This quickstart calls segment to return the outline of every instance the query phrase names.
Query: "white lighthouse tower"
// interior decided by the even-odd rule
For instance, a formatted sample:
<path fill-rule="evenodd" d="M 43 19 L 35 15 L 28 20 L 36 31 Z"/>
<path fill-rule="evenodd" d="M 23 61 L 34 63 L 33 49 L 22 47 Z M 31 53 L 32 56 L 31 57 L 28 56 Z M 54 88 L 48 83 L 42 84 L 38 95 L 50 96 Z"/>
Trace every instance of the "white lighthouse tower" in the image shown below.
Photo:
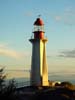
<path fill-rule="evenodd" d="M 41 18 L 37 18 L 35 22 L 34 23 L 34 29 L 33 33 L 34 37 L 29 40 L 32 44 L 32 56 L 31 67 L 31 71 L 30 82 L 31 86 L 48 86 L 49 82 L 48 84 L 48 69 L 46 57 L 46 45 L 47 39 L 48 38 L 44 37 L 44 32 L 45 34 L 44 29 L 44 24 Z"/>

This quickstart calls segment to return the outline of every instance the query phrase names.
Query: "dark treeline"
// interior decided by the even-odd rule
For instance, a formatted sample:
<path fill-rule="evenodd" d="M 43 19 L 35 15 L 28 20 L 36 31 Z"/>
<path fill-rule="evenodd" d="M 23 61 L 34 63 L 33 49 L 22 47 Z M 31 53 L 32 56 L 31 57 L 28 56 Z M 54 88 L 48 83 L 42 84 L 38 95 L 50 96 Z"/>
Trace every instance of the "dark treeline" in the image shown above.
<path fill-rule="evenodd" d="M 0 71 L 0 100 L 17 100 L 17 96 L 15 94 L 16 88 L 15 84 L 15 80 L 13 79 L 10 80 L 7 86 L 5 83 L 6 75 L 4 72 L 4 68 L 1 68 Z"/>

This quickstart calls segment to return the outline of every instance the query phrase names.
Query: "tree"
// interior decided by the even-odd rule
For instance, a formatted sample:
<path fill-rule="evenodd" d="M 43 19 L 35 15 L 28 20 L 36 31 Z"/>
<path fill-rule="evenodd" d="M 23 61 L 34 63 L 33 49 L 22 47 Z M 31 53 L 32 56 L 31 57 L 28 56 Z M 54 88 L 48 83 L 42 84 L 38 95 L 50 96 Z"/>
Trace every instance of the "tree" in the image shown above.
<path fill-rule="evenodd" d="M 15 80 L 13 79 L 9 81 L 8 85 L 5 84 L 5 80 L 6 76 L 4 73 L 4 68 L 1 68 L 0 71 L 0 99 L 3 100 L 5 99 L 10 100 L 15 100 L 16 99 L 14 93 L 16 89 L 15 82 Z"/>
<path fill-rule="evenodd" d="M 4 68 L 1 68 L 0 71 L 0 94 L 5 86 L 4 82 L 6 77 L 6 76 L 3 71 L 4 71 Z"/>

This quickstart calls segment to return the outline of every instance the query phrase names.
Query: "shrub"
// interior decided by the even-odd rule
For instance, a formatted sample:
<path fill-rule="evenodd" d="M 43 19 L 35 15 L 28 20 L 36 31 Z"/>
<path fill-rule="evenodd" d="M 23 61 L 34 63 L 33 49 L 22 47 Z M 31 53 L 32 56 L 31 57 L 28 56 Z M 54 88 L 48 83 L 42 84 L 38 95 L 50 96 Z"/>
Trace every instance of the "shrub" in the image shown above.
<path fill-rule="evenodd" d="M 6 78 L 6 75 L 4 74 L 4 69 L 3 68 L 0 69 L 0 98 L 1 100 L 8 99 L 9 100 L 9 98 L 10 98 L 10 100 L 12 100 L 12 98 L 15 98 L 14 92 L 16 90 L 15 82 L 13 78 L 11 81 L 9 81 L 9 84 L 7 85 L 5 84 L 5 78 Z M 12 96 L 13 95 L 13 96 Z M 10 97 L 11 97 L 11 98 Z M 14 100 L 14 99 L 13 99 Z"/>
<path fill-rule="evenodd" d="M 65 81 L 66 82 L 62 82 L 60 85 L 71 90 L 73 90 L 73 84 L 69 82 Z"/>

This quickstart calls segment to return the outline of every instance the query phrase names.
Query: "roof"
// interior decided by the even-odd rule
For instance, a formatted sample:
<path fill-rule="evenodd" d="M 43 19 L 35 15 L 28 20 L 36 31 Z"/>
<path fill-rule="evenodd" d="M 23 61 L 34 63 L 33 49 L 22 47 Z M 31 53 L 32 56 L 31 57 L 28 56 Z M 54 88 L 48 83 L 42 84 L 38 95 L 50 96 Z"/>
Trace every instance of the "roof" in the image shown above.
<path fill-rule="evenodd" d="M 44 25 L 43 20 L 39 18 L 38 17 L 34 23 L 34 25 L 40 25 L 40 26 Z"/>

